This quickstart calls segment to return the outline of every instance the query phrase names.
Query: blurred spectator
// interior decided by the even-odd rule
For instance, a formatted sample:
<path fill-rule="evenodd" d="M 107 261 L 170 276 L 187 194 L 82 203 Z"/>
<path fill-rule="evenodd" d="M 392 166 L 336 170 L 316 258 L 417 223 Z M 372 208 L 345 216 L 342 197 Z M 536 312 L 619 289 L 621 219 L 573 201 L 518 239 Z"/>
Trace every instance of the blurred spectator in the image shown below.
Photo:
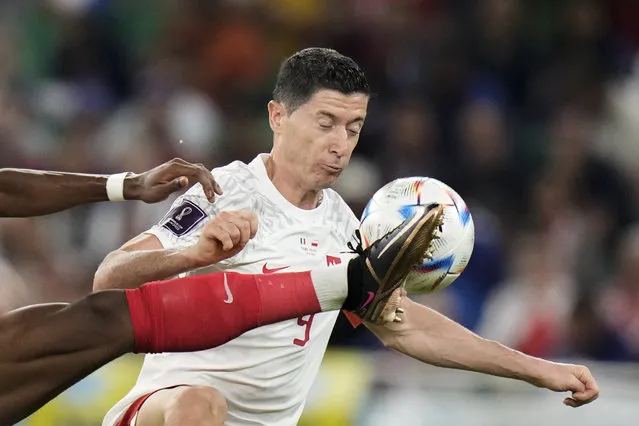
<path fill-rule="evenodd" d="M 577 234 L 573 234 L 573 239 L 558 237 L 572 246 L 572 252 L 566 260 L 575 268 L 590 267 L 588 271 L 575 271 L 599 278 L 599 274 L 603 273 L 612 260 L 608 254 L 612 252 L 618 238 L 635 217 L 634 207 L 630 195 L 629 185 L 611 163 L 597 156 L 594 151 L 594 135 L 592 122 L 584 112 L 573 108 L 566 108 L 559 111 L 553 122 L 547 163 L 544 175 L 545 184 L 538 184 L 539 191 L 556 192 L 554 197 L 549 194 L 551 198 L 536 198 L 538 208 L 545 210 L 545 225 L 558 224 L 555 230 L 548 229 L 557 235 L 561 232 L 572 228 Z M 574 213 L 566 217 L 562 225 L 557 210 L 562 211 L 561 205 Z M 595 263 L 581 263 L 584 258 L 591 259 Z"/>
<path fill-rule="evenodd" d="M 512 147 L 509 138 L 509 133 L 503 108 L 495 100 L 479 98 L 471 101 L 460 112 L 458 132 L 460 143 L 460 152 L 459 165 L 464 172 L 458 174 L 455 169 L 444 169 L 443 174 L 446 181 L 461 194 L 468 203 L 480 205 L 496 213 L 504 220 L 510 220 L 515 213 L 516 207 L 521 205 L 523 192 L 523 172 L 513 160 Z"/>
<path fill-rule="evenodd" d="M 383 144 L 380 150 L 376 154 L 375 158 L 382 168 L 385 182 L 399 177 L 414 176 L 440 176 L 444 170 L 444 165 L 438 162 L 437 148 L 438 140 L 437 130 L 433 113 L 426 104 L 418 99 L 404 99 L 390 106 Z M 364 140 L 361 144 L 367 144 Z"/>
<path fill-rule="evenodd" d="M 465 270 L 446 291 L 449 299 L 446 303 L 448 309 L 445 313 L 463 325 L 471 329 L 476 329 L 483 313 L 486 302 L 496 286 L 503 281 L 506 266 L 505 243 L 506 239 L 498 216 L 486 209 L 480 204 L 470 204 L 475 230 L 475 244 L 471 258 Z"/>
<path fill-rule="evenodd" d="M 632 361 L 633 357 L 626 343 L 619 332 L 612 325 L 607 323 L 602 316 L 595 295 L 591 292 L 582 296 L 577 303 L 572 314 L 570 325 L 569 349 L 566 355 L 604 361 Z"/>
<path fill-rule="evenodd" d="M 512 247 L 513 259 L 511 276 L 504 281 L 489 298 L 478 331 L 483 336 L 500 342 L 534 356 L 547 357 L 557 356 L 565 350 L 565 343 L 568 331 L 568 321 L 573 309 L 577 295 L 574 281 L 561 262 L 544 242 L 540 235 L 528 234 L 516 240 Z"/>
<path fill-rule="evenodd" d="M 639 227 L 635 226 L 624 238 L 618 249 L 618 272 L 603 289 L 600 301 L 605 323 L 621 336 L 624 345 L 630 349 L 633 360 L 639 360 L 639 282 L 637 278 L 639 274 Z"/>
<path fill-rule="evenodd" d="M 600 154 L 614 163 L 621 173 L 629 179 L 633 186 L 634 207 L 637 208 L 637 200 L 639 193 L 639 144 L 639 56 L 635 56 L 632 72 L 627 77 L 611 83 L 609 89 L 610 106 L 607 117 L 601 128 L 596 143 L 596 148 Z"/>

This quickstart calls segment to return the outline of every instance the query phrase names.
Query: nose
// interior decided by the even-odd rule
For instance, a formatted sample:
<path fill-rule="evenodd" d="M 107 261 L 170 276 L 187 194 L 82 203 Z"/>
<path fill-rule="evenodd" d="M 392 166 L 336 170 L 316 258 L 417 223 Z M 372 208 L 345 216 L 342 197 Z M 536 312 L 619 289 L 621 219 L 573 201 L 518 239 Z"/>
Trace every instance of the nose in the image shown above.
<path fill-rule="evenodd" d="M 334 132 L 331 142 L 330 151 L 339 157 L 342 157 L 346 155 L 348 150 L 348 131 L 344 128 L 337 128 Z"/>

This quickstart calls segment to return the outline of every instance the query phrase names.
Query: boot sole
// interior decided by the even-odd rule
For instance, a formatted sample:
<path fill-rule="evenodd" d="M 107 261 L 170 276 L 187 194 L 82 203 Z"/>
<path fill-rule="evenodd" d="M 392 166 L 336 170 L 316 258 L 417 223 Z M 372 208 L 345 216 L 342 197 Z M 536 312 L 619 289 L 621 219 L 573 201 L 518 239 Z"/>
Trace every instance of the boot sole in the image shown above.
<path fill-rule="evenodd" d="M 375 272 L 368 258 L 366 260 L 366 264 L 369 271 L 380 286 L 364 318 L 369 321 L 377 322 L 388 300 L 393 292 L 401 286 L 411 269 L 422 262 L 424 258 L 431 250 L 433 241 L 438 238 L 438 228 L 443 222 L 444 206 L 439 205 L 428 212 L 414 228 L 404 242 L 388 270 L 384 278 L 380 279 Z"/>

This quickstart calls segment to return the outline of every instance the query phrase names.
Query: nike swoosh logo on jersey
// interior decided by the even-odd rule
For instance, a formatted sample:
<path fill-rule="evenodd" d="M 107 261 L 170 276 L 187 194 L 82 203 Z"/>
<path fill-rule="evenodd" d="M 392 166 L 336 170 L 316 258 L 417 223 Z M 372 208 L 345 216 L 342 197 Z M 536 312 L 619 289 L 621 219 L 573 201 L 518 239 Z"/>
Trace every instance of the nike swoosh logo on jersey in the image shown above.
<path fill-rule="evenodd" d="M 223 301 L 225 302 L 224 303 L 230 304 L 233 303 L 233 296 L 229 287 L 226 274 L 224 274 L 224 287 L 227 295 L 227 299 Z"/>
<path fill-rule="evenodd" d="M 263 274 L 269 274 L 274 273 L 288 268 L 291 266 L 286 266 L 269 269 L 267 266 L 267 264 L 266 262 L 263 266 L 262 271 Z"/>
<path fill-rule="evenodd" d="M 366 307 L 373 299 L 375 295 L 375 293 L 370 291 L 368 293 L 368 298 L 366 302 L 364 303 L 360 309 L 362 309 Z"/>

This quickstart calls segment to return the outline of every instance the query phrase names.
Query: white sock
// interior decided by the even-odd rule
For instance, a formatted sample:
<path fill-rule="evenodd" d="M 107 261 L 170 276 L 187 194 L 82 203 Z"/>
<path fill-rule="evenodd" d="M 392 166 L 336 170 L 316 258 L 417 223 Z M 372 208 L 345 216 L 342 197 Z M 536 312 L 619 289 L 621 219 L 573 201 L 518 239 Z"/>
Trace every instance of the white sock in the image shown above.
<path fill-rule="evenodd" d="M 336 310 L 341 308 L 348 294 L 348 290 L 347 269 L 350 258 L 347 261 L 336 265 L 311 270 L 311 277 L 322 311 Z"/>

